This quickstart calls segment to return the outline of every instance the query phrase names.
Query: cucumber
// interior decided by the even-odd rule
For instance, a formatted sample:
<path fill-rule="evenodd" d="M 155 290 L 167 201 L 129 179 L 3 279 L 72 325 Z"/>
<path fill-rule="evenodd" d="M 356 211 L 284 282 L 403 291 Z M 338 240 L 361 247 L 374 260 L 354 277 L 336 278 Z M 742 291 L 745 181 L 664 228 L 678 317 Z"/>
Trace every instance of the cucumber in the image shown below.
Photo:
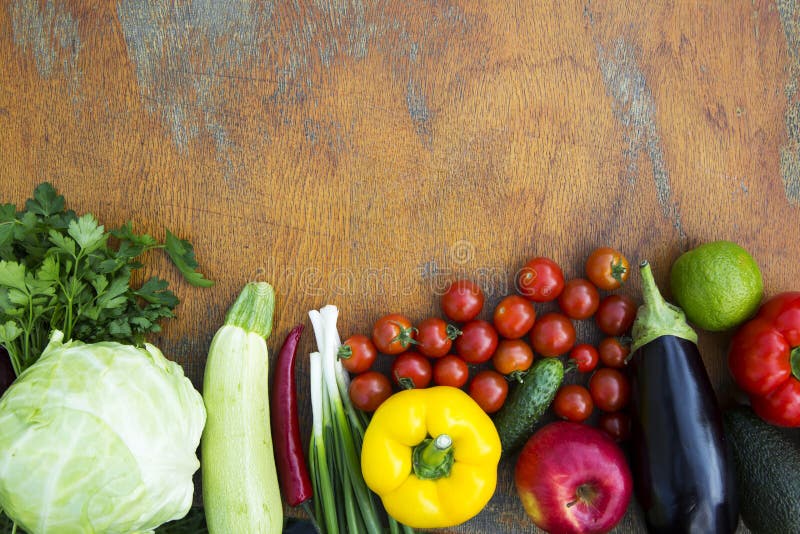
<path fill-rule="evenodd" d="M 760 419 L 750 408 L 739 407 L 725 412 L 724 419 L 726 434 L 731 442 L 736 469 L 737 487 L 742 518 L 749 530 L 756 534 L 800 533 L 800 445 L 796 429 L 788 430 L 773 426 Z"/>
<path fill-rule="evenodd" d="M 564 378 L 564 366 L 558 358 L 544 358 L 535 363 L 525 375 L 522 382 L 516 385 L 501 409 L 494 418 L 495 425 L 500 437 L 503 456 L 512 453 L 521 447 L 532 433 L 534 428 L 551 404 Z"/>

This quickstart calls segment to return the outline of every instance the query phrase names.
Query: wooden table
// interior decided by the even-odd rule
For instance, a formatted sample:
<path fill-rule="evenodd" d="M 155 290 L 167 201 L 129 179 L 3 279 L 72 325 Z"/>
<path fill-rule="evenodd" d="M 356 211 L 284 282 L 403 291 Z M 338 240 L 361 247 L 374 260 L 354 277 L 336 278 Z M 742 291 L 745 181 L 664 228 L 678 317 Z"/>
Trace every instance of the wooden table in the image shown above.
<path fill-rule="evenodd" d="M 762 267 L 767 294 L 796 288 L 800 184 L 800 7 L 795 1 L 612 2 L 282 1 L 251 3 L 240 0 L 179 2 L 8 0 L 0 10 L 0 199 L 21 204 L 39 181 L 52 181 L 76 211 L 94 213 L 110 227 L 132 219 L 136 228 L 162 237 L 165 226 L 192 241 L 205 272 L 218 283 L 212 290 L 187 287 L 159 255 L 149 257 L 150 272 L 171 280 L 184 303 L 156 341 L 200 385 L 208 343 L 242 284 L 259 278 L 273 283 L 279 295 L 271 347 L 275 351 L 292 325 L 306 321 L 307 311 L 331 302 L 341 307 L 340 333 L 368 332 L 372 321 L 385 312 L 400 311 L 417 320 L 438 312 L 438 292 L 456 276 L 479 280 L 489 296 L 484 318 L 501 297 L 513 290 L 513 273 L 532 255 L 547 255 L 562 265 L 568 278 L 581 275 L 583 261 L 594 246 L 611 243 L 636 262 L 647 257 L 664 289 L 670 265 L 679 253 L 707 240 L 732 239 L 747 247 Z M 510 463 L 503 465 L 497 495 L 481 515 L 452 532 L 535 532 L 514 495 Z M 733 395 L 723 357 L 729 334 L 701 334 L 701 351 L 723 404 Z M 634 510 L 619 528 L 620 533 L 643 530 Z M 597 331 L 588 323 L 578 329 L 584 340 L 596 340 Z M 298 366 L 302 392 L 307 388 L 307 361 Z M 311 415 L 305 397 L 300 407 L 306 425 Z M 638 297 L 638 277 L 625 290 Z M 307 353 L 313 344 L 308 334 L 301 349 Z"/>

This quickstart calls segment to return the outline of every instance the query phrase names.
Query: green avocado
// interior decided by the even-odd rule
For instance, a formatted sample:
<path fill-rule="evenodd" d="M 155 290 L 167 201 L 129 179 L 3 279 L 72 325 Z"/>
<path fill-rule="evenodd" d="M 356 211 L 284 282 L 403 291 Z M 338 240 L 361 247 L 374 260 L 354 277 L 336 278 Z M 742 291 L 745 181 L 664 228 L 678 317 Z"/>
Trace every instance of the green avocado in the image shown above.
<path fill-rule="evenodd" d="M 737 407 L 726 412 L 724 417 L 725 431 L 732 444 L 736 469 L 737 488 L 742 519 L 747 527 L 755 534 L 800 533 L 800 437 L 795 429 L 790 430 L 773 426 L 760 419 L 749 407 Z"/>

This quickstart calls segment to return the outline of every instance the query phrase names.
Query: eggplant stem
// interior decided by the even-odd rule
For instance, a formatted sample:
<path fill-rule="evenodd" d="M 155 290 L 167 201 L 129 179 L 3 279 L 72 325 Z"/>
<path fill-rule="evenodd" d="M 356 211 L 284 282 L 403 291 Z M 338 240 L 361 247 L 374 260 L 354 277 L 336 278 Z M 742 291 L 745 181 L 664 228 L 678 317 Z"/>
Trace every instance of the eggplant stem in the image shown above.
<path fill-rule="evenodd" d="M 633 340 L 631 348 L 632 353 L 646 344 L 662 336 L 670 335 L 688 340 L 697 344 L 697 334 L 688 324 L 684 313 L 682 309 L 667 302 L 662 296 L 654 279 L 649 263 L 645 260 L 640 265 L 640 273 L 642 280 L 642 292 L 644 303 L 639 307 L 632 330 L 632 336 Z"/>

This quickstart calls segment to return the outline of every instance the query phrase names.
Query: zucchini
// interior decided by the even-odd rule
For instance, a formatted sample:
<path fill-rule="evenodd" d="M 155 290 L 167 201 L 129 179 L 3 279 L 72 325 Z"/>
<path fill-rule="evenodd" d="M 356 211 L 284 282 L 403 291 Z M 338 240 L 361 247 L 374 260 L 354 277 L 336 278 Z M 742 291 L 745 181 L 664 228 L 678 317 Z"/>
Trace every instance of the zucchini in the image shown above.
<path fill-rule="evenodd" d="M 532 433 L 534 428 L 551 404 L 564 378 L 564 366 L 558 358 L 544 358 L 535 363 L 524 376 L 521 383 L 517 384 L 500 410 L 494 418 L 495 425 L 500 437 L 503 455 L 508 455 L 521 447 Z"/>
<path fill-rule="evenodd" d="M 283 511 L 274 458 L 270 426 L 268 383 L 269 364 L 266 339 L 271 333 L 274 307 L 274 289 L 265 282 L 251 282 L 246 285 L 226 315 L 225 323 L 216 333 L 211 343 L 204 373 L 203 396 L 207 413 L 207 421 L 201 440 L 201 462 L 202 490 L 209 534 L 253 533 L 278 534 L 283 530 Z"/>

